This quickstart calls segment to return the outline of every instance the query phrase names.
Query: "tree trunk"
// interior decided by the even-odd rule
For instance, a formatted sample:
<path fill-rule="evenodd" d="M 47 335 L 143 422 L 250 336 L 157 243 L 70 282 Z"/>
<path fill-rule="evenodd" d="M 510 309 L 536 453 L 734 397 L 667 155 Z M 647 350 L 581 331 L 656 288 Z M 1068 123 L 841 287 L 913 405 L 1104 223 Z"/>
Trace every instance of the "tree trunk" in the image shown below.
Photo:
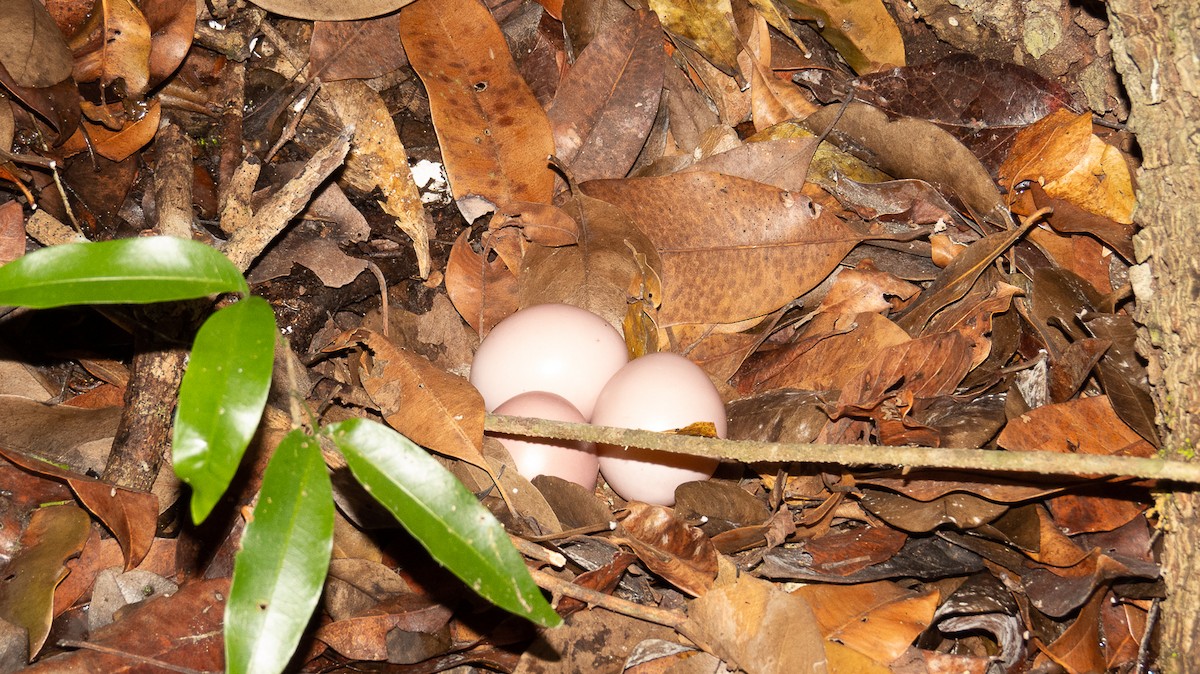
<path fill-rule="evenodd" d="M 1194 0 L 1108 0 L 1113 53 L 1131 103 L 1130 125 L 1144 156 L 1139 179 L 1139 203 L 1136 218 L 1144 228 L 1135 241 L 1139 264 L 1131 273 L 1139 308 L 1137 318 L 1143 326 L 1139 347 L 1147 358 L 1167 454 L 1193 460 L 1200 424 L 1200 322 L 1200 62 L 1200 4 Z M 1164 542 L 1163 571 L 1170 595 L 1163 605 L 1158 665 L 1166 672 L 1200 672 L 1200 535 L 1200 496 L 1189 490 L 1161 499 L 1160 508 L 1167 532 Z"/>

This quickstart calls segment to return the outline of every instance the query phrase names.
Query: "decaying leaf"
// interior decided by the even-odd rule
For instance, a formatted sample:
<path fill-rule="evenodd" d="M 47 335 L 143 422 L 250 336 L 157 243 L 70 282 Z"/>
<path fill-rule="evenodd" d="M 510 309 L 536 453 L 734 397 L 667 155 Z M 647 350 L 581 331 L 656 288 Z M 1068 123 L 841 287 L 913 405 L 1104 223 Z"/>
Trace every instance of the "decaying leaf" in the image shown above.
<path fill-rule="evenodd" d="M 706 535 L 676 518 L 670 508 L 635 502 L 628 505 L 629 514 L 620 522 L 615 540 L 630 546 L 648 568 L 691 596 L 703 596 L 711 587 L 717 575 L 718 553 Z"/>
<path fill-rule="evenodd" d="M 649 6 L 662 22 L 664 28 L 674 37 L 699 52 L 715 67 L 731 77 L 740 77 L 737 62 L 737 56 L 740 49 L 734 29 L 732 5 L 729 0 L 650 0 Z"/>

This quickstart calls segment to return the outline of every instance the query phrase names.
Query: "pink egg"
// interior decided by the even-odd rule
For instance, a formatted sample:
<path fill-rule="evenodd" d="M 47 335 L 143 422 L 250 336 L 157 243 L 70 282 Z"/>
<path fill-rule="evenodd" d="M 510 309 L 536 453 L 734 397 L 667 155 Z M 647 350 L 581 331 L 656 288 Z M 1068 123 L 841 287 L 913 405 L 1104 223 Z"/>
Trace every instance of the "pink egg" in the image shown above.
<path fill-rule="evenodd" d="M 561 440 L 534 441 L 518 436 L 495 434 L 496 438 L 504 445 L 511 455 L 520 474 L 528 479 L 541 475 L 552 475 L 578 484 L 590 490 L 595 488 L 598 474 L 598 460 L 592 443 Z M 566 399 L 556 394 L 540 391 L 531 391 L 520 394 L 497 407 L 495 413 L 500 414 L 580 423 L 585 421 L 583 415 Z"/>
<path fill-rule="evenodd" d="M 591 416 L 597 396 L 606 383 L 628 360 L 624 338 L 607 321 L 583 309 L 565 304 L 542 304 L 519 310 L 496 325 L 481 343 L 475 354 L 469 380 L 483 396 L 486 409 L 492 411 L 501 403 L 527 391 L 546 391 L 565 397 L 587 420 Z"/>
<path fill-rule="evenodd" d="M 600 393 L 591 421 L 597 425 L 656 431 L 671 430 L 706 421 L 713 423 L 719 437 L 725 437 L 727 422 L 724 404 L 716 388 L 701 368 L 682 356 L 671 353 L 655 353 L 636 359 L 617 372 Z M 719 463 L 718 459 L 636 448 L 600 445 L 597 449 L 601 474 L 616 493 L 626 499 L 667 506 L 675 504 L 675 487 L 685 482 L 710 478 Z"/>

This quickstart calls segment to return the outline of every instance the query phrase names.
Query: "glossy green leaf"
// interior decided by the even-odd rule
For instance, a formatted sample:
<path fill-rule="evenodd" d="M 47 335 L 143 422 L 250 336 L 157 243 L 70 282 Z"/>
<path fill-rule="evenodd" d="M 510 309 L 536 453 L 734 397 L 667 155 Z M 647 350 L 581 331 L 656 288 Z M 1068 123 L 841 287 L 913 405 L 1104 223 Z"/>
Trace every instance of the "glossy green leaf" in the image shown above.
<path fill-rule="evenodd" d="M 400 434 L 378 423 L 361 419 L 352 419 L 332 425 L 327 430 L 343 453 L 354 476 L 429 552 L 434 558 L 484 598 L 498 606 L 541 625 L 554 626 L 561 622 L 532 579 L 521 556 L 513 546 L 502 526 L 459 481 L 418 445 Z"/>
<path fill-rule="evenodd" d="M 272 309 L 265 300 L 253 296 L 217 312 L 206 321 L 197 334 L 181 386 L 174 427 L 173 456 L 175 473 L 192 487 L 191 508 L 193 520 L 198 523 L 205 519 L 222 495 L 235 474 L 244 453 L 258 426 L 267 397 L 272 373 L 276 326 Z"/>
<path fill-rule="evenodd" d="M 226 673 L 274 674 L 284 670 L 298 643 L 321 594 L 332 551 L 334 511 L 331 483 L 316 439 L 297 429 L 283 439 L 265 470 L 258 503 L 243 535 L 242 547 L 236 556 L 232 584 L 225 614 L 225 639 Z"/>
<path fill-rule="evenodd" d="M 0 267 L 0 305 L 47 308 L 78 304 L 145 303 L 188 299 L 226 292 L 248 293 L 248 287 L 239 270 L 220 252 L 202 243 L 168 236 L 159 236 L 99 242 L 74 243 L 48 247 L 31 253 Z"/>

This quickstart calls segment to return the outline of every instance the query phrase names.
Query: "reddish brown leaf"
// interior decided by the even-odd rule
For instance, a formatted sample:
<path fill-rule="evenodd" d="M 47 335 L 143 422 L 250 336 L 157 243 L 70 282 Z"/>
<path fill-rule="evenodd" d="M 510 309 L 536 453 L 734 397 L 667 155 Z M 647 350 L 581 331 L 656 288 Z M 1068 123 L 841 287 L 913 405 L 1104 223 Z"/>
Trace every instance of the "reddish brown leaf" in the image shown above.
<path fill-rule="evenodd" d="M 166 79 L 179 68 L 191 48 L 197 15 L 197 5 L 187 0 L 141 0 L 139 6 L 144 15 L 151 34 L 149 61 L 150 85 L 158 84 Z"/>
<path fill-rule="evenodd" d="M 356 660 L 382 661 L 388 659 L 388 633 L 394 630 L 432 634 L 446 625 L 452 614 L 451 608 L 443 605 L 423 595 L 412 593 L 404 593 L 394 595 L 355 616 L 326 624 L 317 630 L 316 637 L 344 656 Z"/>
<path fill-rule="evenodd" d="M 66 482 L 74 492 L 84 506 L 104 523 L 119 541 L 125 558 L 125 569 L 129 570 L 138 566 L 153 543 L 159 511 L 158 497 L 153 494 L 126 489 L 63 469 L 35 457 L 0 447 L 0 455 L 13 463 L 37 474 L 46 476 Z"/>
<path fill-rule="evenodd" d="M 83 128 L 75 133 L 61 148 L 64 157 L 87 151 L 89 147 L 102 156 L 116 162 L 122 162 L 149 144 L 158 131 L 161 111 L 159 101 L 154 99 L 147 107 L 143 115 L 135 120 L 129 120 L 119 131 L 112 131 L 102 125 L 83 121 Z M 86 139 L 83 132 L 87 133 Z"/>
<path fill-rule="evenodd" d="M 870 489 L 863 492 L 860 502 L 864 509 L 896 528 L 913 533 L 925 533 L 948 524 L 960 529 L 972 529 L 992 521 L 1004 513 L 1009 507 L 966 493 L 954 492 L 930 501 L 918 501 L 907 497 L 900 493 Z"/>
<path fill-rule="evenodd" d="M 663 260 L 663 294 L 659 325 L 665 327 L 682 323 L 734 323 L 768 314 L 817 285 L 861 238 L 849 226 L 801 194 L 782 191 L 769 185 L 707 172 L 691 172 L 655 178 L 594 181 L 583 185 L 584 193 L 622 208 L 654 244 Z"/>
<path fill-rule="evenodd" d="M 1045 653 L 1039 654 L 1034 666 L 1048 665 L 1052 662 L 1061 665 L 1071 672 L 1103 672 L 1106 665 L 1103 651 L 1101 647 L 1100 620 L 1101 604 L 1104 600 L 1104 593 L 1097 593 L 1091 601 L 1087 603 L 1069 627 L 1052 643 L 1046 646 Z"/>
<path fill-rule="evenodd" d="M 225 601 L 229 594 L 229 578 L 192 581 L 184 585 L 174 595 L 157 597 L 130 609 L 121 615 L 121 619 L 90 635 L 89 642 L 109 650 L 104 652 L 88 649 L 81 649 L 43 660 L 24 670 L 38 674 L 102 671 L 111 674 L 121 674 L 146 671 L 146 661 L 128 657 L 132 655 L 159 661 L 169 665 L 211 671 L 220 671 L 224 668 L 222 628 Z"/>
<path fill-rule="evenodd" d="M 895 115 L 904 115 L 928 120 L 947 130 L 971 149 L 993 174 L 1004 158 L 1017 131 L 1059 109 L 1073 107 L 1071 96 L 1061 85 L 1038 75 L 1028 68 L 1011 63 L 986 59 L 967 53 L 958 53 L 935 61 L 866 75 L 839 86 L 844 90 L 846 85 L 853 87 L 855 98 L 886 110 Z M 819 84 L 812 87 L 823 102 L 834 102 L 833 78 L 821 70 L 806 74 L 802 84 L 812 81 L 808 74 L 814 75 Z M 953 96 L 942 95 L 952 90 Z"/>
<path fill-rule="evenodd" d="M 381 17 L 351 21 L 315 21 L 309 52 L 311 77 L 317 77 L 326 82 L 348 79 L 368 79 L 384 75 L 408 63 L 401 41 L 400 32 L 400 14 L 392 13 Z"/>
<path fill-rule="evenodd" d="M 453 193 L 468 222 L 502 204 L 518 201 L 550 203 L 555 178 L 546 161 L 555 148 L 547 117 L 530 89 L 517 72 L 500 29 L 488 11 L 475 0 L 452 0 L 440 3 L 414 3 L 401 10 L 401 38 L 412 65 L 422 79 L 429 94 L 431 112 Z"/>
<path fill-rule="evenodd" d="M 59 145 L 70 137 L 79 126 L 81 119 L 80 105 L 82 100 L 75 82 L 69 78 L 49 87 L 41 88 L 22 87 L 17 85 L 5 68 L 0 63 L 0 82 L 14 97 L 48 122 L 56 134 L 54 144 Z"/>
<path fill-rule="evenodd" d="M 676 518 L 670 508 L 634 502 L 628 505 L 629 515 L 621 521 L 614 540 L 630 546 L 641 561 L 652 571 L 684 592 L 697 597 L 704 595 L 712 586 L 717 573 L 718 552 L 706 535 Z"/>
<path fill-rule="evenodd" d="M 566 166 L 576 181 L 582 182 L 597 178 L 622 178 L 628 173 L 644 144 L 658 110 L 663 81 L 662 29 L 653 13 L 639 10 L 627 21 L 608 25 L 585 49 L 560 84 L 554 101 L 546 111 L 553 131 L 557 156 Z"/>

